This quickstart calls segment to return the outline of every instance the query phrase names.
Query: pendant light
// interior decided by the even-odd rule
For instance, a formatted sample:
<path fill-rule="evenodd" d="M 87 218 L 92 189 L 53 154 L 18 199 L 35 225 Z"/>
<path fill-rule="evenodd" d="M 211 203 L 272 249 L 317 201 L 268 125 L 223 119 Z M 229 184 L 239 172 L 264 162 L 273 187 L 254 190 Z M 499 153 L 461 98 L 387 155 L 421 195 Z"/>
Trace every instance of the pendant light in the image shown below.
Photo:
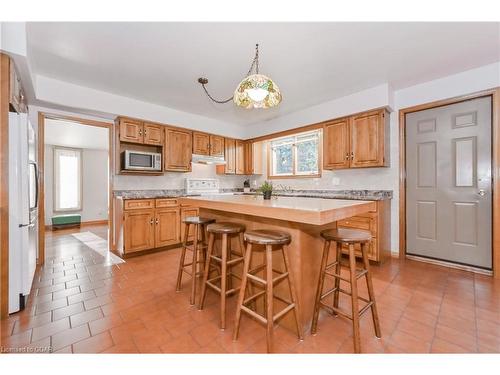
<path fill-rule="evenodd" d="M 208 92 L 206 86 L 208 79 L 199 77 L 198 81 L 202 86 L 206 94 L 213 102 L 221 104 L 226 103 L 232 100 L 236 105 L 247 109 L 258 108 L 270 108 L 279 105 L 282 99 L 282 96 L 278 86 L 267 76 L 259 73 L 259 45 L 256 44 L 255 56 L 250 68 L 245 78 L 240 82 L 231 98 L 224 100 L 218 100 L 212 97 Z"/>

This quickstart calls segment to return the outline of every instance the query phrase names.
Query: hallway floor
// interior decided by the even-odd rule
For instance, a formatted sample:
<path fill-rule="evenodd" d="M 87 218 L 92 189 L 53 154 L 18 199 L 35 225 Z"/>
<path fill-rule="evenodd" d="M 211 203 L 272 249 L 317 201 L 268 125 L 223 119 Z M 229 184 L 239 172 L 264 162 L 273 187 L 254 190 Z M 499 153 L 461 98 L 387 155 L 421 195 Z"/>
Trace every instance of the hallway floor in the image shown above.
<path fill-rule="evenodd" d="M 206 308 L 201 312 L 189 304 L 189 275 L 183 279 L 183 290 L 178 293 L 174 290 L 180 249 L 171 250 L 127 259 L 125 263 L 114 264 L 73 236 L 74 231 L 48 232 L 46 242 L 47 260 L 45 266 L 37 271 L 30 300 L 26 309 L 2 321 L 2 348 L 48 348 L 57 353 L 261 353 L 266 351 L 265 328 L 245 315 L 242 319 L 239 341 L 232 342 L 232 329 L 236 298 L 232 297 L 228 303 L 228 328 L 222 332 L 218 327 L 219 304 L 214 293 L 208 292 Z M 368 353 L 411 353 L 500 352 L 500 281 L 489 277 L 409 260 L 403 262 L 393 259 L 380 266 L 372 266 L 374 282 L 382 330 L 382 339 L 375 338 L 370 313 L 364 314 L 361 320 L 362 351 Z M 352 353 L 351 321 L 321 312 L 317 335 L 313 336 L 307 331 L 303 341 L 298 340 L 295 333 L 279 326 L 275 331 L 275 352 L 298 353 Z M 106 240 L 107 226 L 81 228 L 80 232 L 91 232 Z"/>

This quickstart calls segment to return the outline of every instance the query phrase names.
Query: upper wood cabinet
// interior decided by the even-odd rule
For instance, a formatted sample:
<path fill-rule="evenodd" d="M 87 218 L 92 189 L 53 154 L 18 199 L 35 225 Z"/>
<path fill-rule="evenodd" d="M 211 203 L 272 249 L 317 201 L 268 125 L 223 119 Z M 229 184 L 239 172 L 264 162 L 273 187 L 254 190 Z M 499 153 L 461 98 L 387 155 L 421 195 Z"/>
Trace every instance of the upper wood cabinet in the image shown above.
<path fill-rule="evenodd" d="M 380 111 L 375 111 L 362 114 L 351 117 L 350 127 L 351 141 L 351 159 L 350 164 L 351 168 L 369 167 L 386 166 L 388 161 L 389 143 L 389 136 L 388 117 L 385 110 Z"/>
<path fill-rule="evenodd" d="M 206 155 L 210 155 L 210 135 L 205 133 L 195 132 L 193 132 L 193 141 L 192 148 L 193 146 L 192 152 L 193 154 Z"/>
<path fill-rule="evenodd" d="M 174 128 L 166 128 L 165 131 L 164 165 L 164 171 L 170 171 L 187 172 L 191 171 L 192 147 L 192 132 Z"/>
<path fill-rule="evenodd" d="M 144 144 L 159 146 L 163 145 L 163 126 L 161 125 L 149 123 L 138 120 L 126 118 L 119 118 L 119 137 L 120 141 L 125 142 Z"/>
<path fill-rule="evenodd" d="M 193 132 L 193 153 L 200 155 L 224 157 L 224 137 L 198 132 Z"/>
<path fill-rule="evenodd" d="M 224 151 L 225 153 L 224 145 L 225 147 L 224 137 L 214 135 L 210 135 L 210 155 L 213 156 L 224 157 Z"/>
<path fill-rule="evenodd" d="M 164 127 L 160 125 L 148 123 L 144 123 L 143 129 L 144 143 L 144 144 L 157 145 L 162 145 L 163 143 L 163 129 Z"/>
<path fill-rule="evenodd" d="M 363 168 L 366 167 L 381 167 L 389 165 L 389 152 L 390 148 L 389 139 L 389 117 L 386 110 L 382 110 L 372 111 L 352 116 L 348 118 L 336 120 L 329 122 L 324 125 L 324 150 L 323 165 L 324 169 Z"/>
<path fill-rule="evenodd" d="M 236 174 L 236 143 L 235 139 L 225 138 L 225 158 L 226 164 L 222 166 L 223 165 L 217 165 L 217 173 L 222 174 Z"/>
<path fill-rule="evenodd" d="M 323 145 L 324 152 L 323 161 L 325 169 L 332 169 L 349 168 L 350 154 L 349 125 L 349 119 L 347 118 L 330 122 L 324 125 L 324 132 L 323 136 L 324 146 Z"/>
<path fill-rule="evenodd" d="M 245 174 L 245 142 L 241 140 L 236 140 L 235 143 L 235 173 L 238 174 Z"/>
<path fill-rule="evenodd" d="M 121 118 L 119 121 L 119 135 L 120 141 L 127 142 L 140 143 L 144 143 L 143 126 L 143 122 L 136 120 Z"/>
<path fill-rule="evenodd" d="M 262 146 L 262 142 L 256 142 L 246 141 L 244 147 L 245 147 L 244 152 L 245 157 L 244 164 L 245 172 L 243 173 L 247 175 L 256 174 L 263 174 L 262 161 L 263 154 Z"/>

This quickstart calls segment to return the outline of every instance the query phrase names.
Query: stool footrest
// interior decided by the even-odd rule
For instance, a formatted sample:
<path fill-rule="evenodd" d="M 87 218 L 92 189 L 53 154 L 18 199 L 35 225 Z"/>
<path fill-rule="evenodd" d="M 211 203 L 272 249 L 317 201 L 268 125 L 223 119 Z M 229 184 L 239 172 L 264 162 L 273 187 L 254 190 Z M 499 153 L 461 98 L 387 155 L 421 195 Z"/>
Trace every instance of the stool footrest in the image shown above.
<path fill-rule="evenodd" d="M 324 273 L 329 276 L 333 277 L 338 278 L 349 283 L 350 283 L 350 279 L 342 276 L 333 272 L 331 272 L 325 271 Z M 356 270 L 356 280 L 367 274 L 368 271 L 366 270 Z"/>
<path fill-rule="evenodd" d="M 254 311 L 247 307 L 242 305 L 241 307 L 241 311 L 244 312 L 253 317 L 263 324 L 267 324 L 267 319 L 263 317 Z"/>
<path fill-rule="evenodd" d="M 225 263 L 230 266 L 231 266 L 238 263 L 243 261 L 244 259 L 244 258 L 240 256 L 240 257 L 230 260 L 229 260 Z M 220 263 L 222 263 L 222 258 L 219 257 L 214 255 L 211 255 L 211 259 L 216 261 Z M 233 255 L 235 255 L 234 253 Z"/>
<path fill-rule="evenodd" d="M 345 310 L 328 305 L 323 302 L 320 302 L 320 305 L 334 314 L 337 314 L 343 316 L 348 319 L 353 320 L 352 315 L 352 314 L 345 311 Z M 374 303 L 369 301 L 369 302 L 358 311 L 358 315 L 360 316 L 368 310 L 373 304 Z"/>
<path fill-rule="evenodd" d="M 243 301 L 244 306 L 245 305 L 261 296 L 265 295 L 266 291 L 264 290 L 263 290 L 249 297 Z"/>
<path fill-rule="evenodd" d="M 207 285 L 218 292 L 221 293 L 221 288 L 220 288 L 214 284 L 210 281 L 207 281 L 206 284 Z M 240 287 L 236 287 L 238 288 L 233 288 L 229 290 L 226 291 L 226 296 L 230 295 L 240 290 Z"/>
<path fill-rule="evenodd" d="M 295 307 L 295 303 L 292 303 L 286 307 L 278 313 L 273 316 L 273 322 L 275 322 L 281 318 Z"/>

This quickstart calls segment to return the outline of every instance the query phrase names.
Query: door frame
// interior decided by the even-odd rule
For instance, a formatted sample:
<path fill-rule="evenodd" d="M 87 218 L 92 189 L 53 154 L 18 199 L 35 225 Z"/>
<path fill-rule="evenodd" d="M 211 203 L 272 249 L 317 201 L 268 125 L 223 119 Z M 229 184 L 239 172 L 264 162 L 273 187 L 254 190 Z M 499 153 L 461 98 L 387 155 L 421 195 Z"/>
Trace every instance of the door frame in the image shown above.
<path fill-rule="evenodd" d="M 43 265 L 45 262 L 45 189 L 44 181 L 45 174 L 45 162 L 44 158 L 45 154 L 45 120 L 50 119 L 76 123 L 89 126 L 103 127 L 108 129 L 108 221 L 108 245 L 110 250 L 114 250 L 113 214 L 113 174 L 114 159 L 113 154 L 114 124 L 110 122 L 99 121 L 69 116 L 42 112 L 38 112 L 38 153 L 39 183 L 39 207 L 38 211 L 39 233 L 38 239 L 39 251 L 38 265 Z"/>
<path fill-rule="evenodd" d="M 500 88 L 497 88 L 451 98 L 418 105 L 401 109 L 399 111 L 399 222 L 399 259 L 406 259 L 406 134 L 405 130 L 406 122 L 406 114 L 440 107 L 463 102 L 483 97 L 492 97 L 492 193 L 492 258 L 493 276 L 500 279 Z"/>

